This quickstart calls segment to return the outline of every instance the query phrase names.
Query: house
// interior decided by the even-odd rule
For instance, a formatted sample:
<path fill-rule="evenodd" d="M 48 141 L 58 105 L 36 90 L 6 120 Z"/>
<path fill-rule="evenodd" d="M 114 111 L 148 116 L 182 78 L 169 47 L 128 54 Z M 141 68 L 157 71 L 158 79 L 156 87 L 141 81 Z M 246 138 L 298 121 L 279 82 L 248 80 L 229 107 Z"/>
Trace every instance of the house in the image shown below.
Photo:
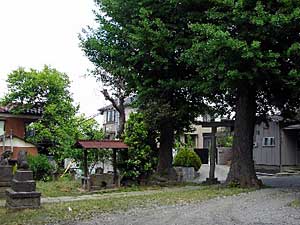
<path fill-rule="evenodd" d="M 277 172 L 281 172 L 289 168 L 294 167 L 300 166 L 300 121 L 286 121 L 281 117 L 277 116 L 273 116 L 268 120 L 268 124 L 263 122 L 255 126 L 253 156 L 256 168 L 259 170 L 267 170 Z"/>
<path fill-rule="evenodd" d="M 25 141 L 25 137 L 29 134 L 26 129 L 26 126 L 40 118 L 41 114 L 41 109 L 33 109 L 27 110 L 23 113 L 19 114 L 15 114 L 12 112 L 13 106 L 0 106 L 0 155 L 5 151 L 10 151 L 12 155 L 10 159 L 17 159 L 18 153 L 20 150 L 24 150 L 28 152 L 28 154 L 32 155 L 36 155 L 38 152 L 37 147 L 34 145 Z"/>
<path fill-rule="evenodd" d="M 111 105 L 108 105 L 98 110 L 102 116 L 103 115 L 104 115 L 104 119 L 103 124 L 104 133 L 106 134 L 106 138 L 111 140 L 115 138 L 117 134 L 119 127 L 119 114 L 115 108 Z M 130 97 L 126 98 L 124 103 L 125 109 L 125 121 L 127 121 L 129 117 L 129 115 L 133 112 L 135 112 L 135 110 L 131 105 L 134 99 L 133 97 Z"/>

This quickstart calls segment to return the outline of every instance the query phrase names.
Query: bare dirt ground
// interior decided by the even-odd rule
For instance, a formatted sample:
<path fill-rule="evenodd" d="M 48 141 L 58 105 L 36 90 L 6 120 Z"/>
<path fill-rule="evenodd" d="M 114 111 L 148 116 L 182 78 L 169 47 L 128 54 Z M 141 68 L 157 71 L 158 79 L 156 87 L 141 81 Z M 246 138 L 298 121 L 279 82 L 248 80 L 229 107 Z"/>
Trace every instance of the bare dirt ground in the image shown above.
<path fill-rule="evenodd" d="M 128 212 L 100 215 L 92 220 L 83 222 L 75 223 L 78 225 L 159 225 L 199 225 L 245 225 L 294 225 L 300 225 L 300 208 L 294 208 L 288 205 L 296 199 L 300 199 L 300 188 L 272 188 L 264 189 L 253 192 L 240 194 L 241 195 L 214 199 L 204 202 L 185 205 L 167 206 L 148 209 L 136 209 Z"/>

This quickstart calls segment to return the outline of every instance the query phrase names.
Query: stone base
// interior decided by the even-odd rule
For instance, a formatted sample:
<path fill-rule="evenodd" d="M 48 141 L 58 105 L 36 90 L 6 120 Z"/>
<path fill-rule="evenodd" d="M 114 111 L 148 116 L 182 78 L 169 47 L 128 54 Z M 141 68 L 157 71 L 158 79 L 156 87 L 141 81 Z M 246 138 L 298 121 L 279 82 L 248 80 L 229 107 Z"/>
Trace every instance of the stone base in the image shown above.
<path fill-rule="evenodd" d="M 192 182 L 195 178 L 196 177 L 194 168 L 192 167 L 174 167 L 175 171 L 176 171 L 177 179 L 178 182 Z"/>
<path fill-rule="evenodd" d="M 16 192 L 34 192 L 36 189 L 36 184 L 34 180 L 18 181 L 20 180 L 13 179 L 11 183 L 11 188 Z"/>
<path fill-rule="evenodd" d="M 96 190 L 108 188 L 112 188 L 116 186 L 114 183 L 114 176 L 113 174 L 109 174 L 105 173 L 103 174 L 94 174 L 90 175 L 90 186 L 91 190 Z"/>
<path fill-rule="evenodd" d="M 219 182 L 217 178 L 210 179 L 212 178 L 206 178 L 206 181 L 202 182 L 203 184 L 212 185 L 216 184 L 220 184 L 220 180 Z"/>
<path fill-rule="evenodd" d="M 14 178 L 16 180 L 20 181 L 24 181 L 33 180 L 33 172 L 29 170 L 17 170 L 15 175 Z"/>
<path fill-rule="evenodd" d="M 6 207 L 12 209 L 16 209 L 35 208 L 39 208 L 41 204 L 41 193 L 37 192 L 16 192 L 11 189 L 7 189 L 6 192 Z"/>
<path fill-rule="evenodd" d="M 11 186 L 11 182 L 0 182 L 0 198 L 5 198 L 6 194 L 5 196 L 6 189 L 10 188 Z"/>

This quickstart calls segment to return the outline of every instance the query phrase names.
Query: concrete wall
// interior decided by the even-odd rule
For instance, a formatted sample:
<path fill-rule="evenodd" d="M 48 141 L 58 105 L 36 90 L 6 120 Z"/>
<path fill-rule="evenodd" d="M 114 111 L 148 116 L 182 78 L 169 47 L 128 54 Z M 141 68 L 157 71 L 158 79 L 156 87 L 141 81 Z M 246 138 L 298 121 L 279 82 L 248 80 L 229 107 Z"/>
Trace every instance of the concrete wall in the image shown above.
<path fill-rule="evenodd" d="M 269 122 L 268 126 L 264 123 L 255 126 L 254 139 L 255 146 L 253 148 L 253 158 L 255 162 L 255 164 L 270 165 L 280 165 L 280 131 L 278 123 L 273 121 Z M 275 139 L 275 145 L 273 146 L 263 146 L 263 138 L 266 137 L 274 137 Z"/>

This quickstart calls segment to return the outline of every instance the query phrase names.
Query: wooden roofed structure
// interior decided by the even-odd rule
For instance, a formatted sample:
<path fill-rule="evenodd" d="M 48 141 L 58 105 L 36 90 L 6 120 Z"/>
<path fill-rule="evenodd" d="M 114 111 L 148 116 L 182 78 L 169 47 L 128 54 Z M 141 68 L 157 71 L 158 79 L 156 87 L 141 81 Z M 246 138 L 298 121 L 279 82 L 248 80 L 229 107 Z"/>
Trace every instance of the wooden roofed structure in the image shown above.
<path fill-rule="evenodd" d="M 88 173 L 88 165 L 87 161 L 88 155 L 88 150 L 96 150 L 107 149 L 111 149 L 113 150 L 113 154 L 112 161 L 113 166 L 114 180 L 114 181 L 116 185 L 117 177 L 116 154 L 117 150 L 121 150 L 128 149 L 128 147 L 124 142 L 117 140 L 78 140 L 75 145 L 75 147 L 83 149 L 84 153 L 83 157 L 84 169 L 84 185 L 86 189 L 87 187 Z"/>

